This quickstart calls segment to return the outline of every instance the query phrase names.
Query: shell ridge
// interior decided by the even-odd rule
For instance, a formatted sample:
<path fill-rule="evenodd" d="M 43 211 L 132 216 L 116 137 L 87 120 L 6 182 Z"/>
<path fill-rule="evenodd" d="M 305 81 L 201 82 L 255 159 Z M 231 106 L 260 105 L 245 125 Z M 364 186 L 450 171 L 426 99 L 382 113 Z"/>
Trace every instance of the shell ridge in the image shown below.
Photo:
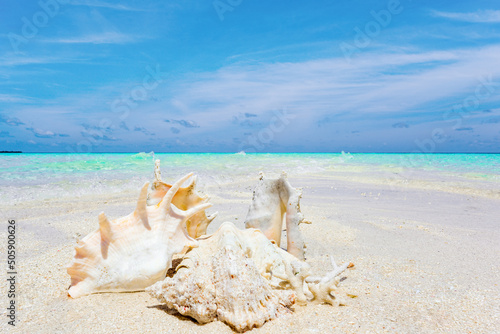
<path fill-rule="evenodd" d="M 149 223 L 147 212 L 147 200 L 148 194 L 149 182 L 146 182 L 141 189 L 141 191 L 138 199 L 136 208 L 135 213 L 142 222 L 147 229 L 150 231 L 151 227 Z"/>
<path fill-rule="evenodd" d="M 199 214 L 201 223 L 208 218 L 201 212 L 212 205 L 198 201 L 199 196 L 190 197 L 181 185 L 194 174 L 190 173 L 180 179 L 165 192 L 158 204 L 147 205 L 150 184 L 146 182 L 141 189 L 136 207 L 132 213 L 126 216 L 110 221 L 103 212 L 99 216 L 99 228 L 81 239 L 75 248 L 75 254 L 73 262 L 67 270 L 71 278 L 71 285 L 68 291 L 69 295 L 74 298 L 93 293 L 106 292 L 142 291 L 148 286 L 164 278 L 167 271 L 172 266 L 172 256 L 186 249 L 198 247 L 198 242 L 187 232 L 187 221 Z M 186 210 L 180 209 L 173 204 L 174 198 L 186 207 Z M 159 191 L 155 193 L 157 197 L 162 195 Z M 196 183 L 191 182 L 192 187 Z M 168 189 L 164 187 L 162 191 Z"/>

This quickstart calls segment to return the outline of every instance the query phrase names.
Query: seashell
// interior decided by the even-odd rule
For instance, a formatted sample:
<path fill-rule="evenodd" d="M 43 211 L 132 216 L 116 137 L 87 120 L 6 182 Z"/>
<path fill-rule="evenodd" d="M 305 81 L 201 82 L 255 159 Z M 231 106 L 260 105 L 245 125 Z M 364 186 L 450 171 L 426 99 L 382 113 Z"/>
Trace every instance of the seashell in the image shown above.
<path fill-rule="evenodd" d="M 209 196 L 201 196 L 196 190 L 197 175 L 195 175 L 188 186 L 179 188 L 172 201 L 172 202 L 178 209 L 187 210 L 195 206 L 209 201 Z M 160 160 L 156 160 L 154 173 L 155 177 L 149 190 L 147 204 L 150 205 L 157 205 L 172 186 L 162 181 L 160 167 Z M 205 234 L 208 226 L 217 216 L 218 212 L 216 212 L 208 216 L 206 215 L 205 211 L 202 211 L 189 218 L 186 224 L 188 233 L 191 237 L 196 238 Z"/>
<path fill-rule="evenodd" d="M 275 241 L 279 247 L 284 216 L 286 220 L 287 240 L 287 251 L 298 258 L 304 260 L 305 245 L 299 229 L 299 224 L 304 223 L 311 223 L 304 219 L 300 209 L 300 199 L 302 195 L 301 191 L 292 187 L 288 181 L 286 173 L 284 173 L 277 179 L 266 179 L 261 171 L 259 182 L 253 193 L 253 198 L 245 222 L 246 228 L 255 228 L 259 229 L 271 240 Z"/>
<path fill-rule="evenodd" d="M 282 258 L 275 253 L 265 254 L 267 250 L 279 250 L 260 231 L 252 229 L 238 231 L 232 223 L 224 223 L 213 235 L 198 239 L 199 247 L 188 251 L 177 268 L 177 272 L 172 278 L 168 277 L 162 282 L 157 283 L 145 290 L 169 307 L 175 309 L 181 314 L 192 317 L 202 324 L 218 319 L 233 327 L 236 331 L 241 331 L 262 326 L 265 322 L 290 313 L 289 307 L 294 304 L 296 297 L 294 291 L 273 289 L 271 282 L 262 276 L 260 272 L 267 272 L 274 269 L 278 270 L 279 265 L 283 265 Z M 265 243 L 261 249 L 254 248 L 261 243 Z"/>
<path fill-rule="evenodd" d="M 71 285 L 68 291 L 69 295 L 74 298 L 93 293 L 110 292 L 141 291 L 152 284 L 164 278 L 167 270 L 171 267 L 172 256 L 186 248 L 196 247 L 198 243 L 186 233 L 186 221 L 212 205 L 207 203 L 201 204 L 186 210 L 179 209 L 172 202 L 182 183 L 190 178 L 192 174 L 188 174 L 171 186 L 160 202 L 156 205 L 147 205 L 148 182 L 142 187 L 136 208 L 130 215 L 110 221 L 103 212 L 99 216 L 99 229 L 89 234 L 78 243 L 73 263 L 67 270 L 71 278 Z"/>
<path fill-rule="evenodd" d="M 274 244 L 259 230 L 253 228 L 241 230 L 236 228 L 232 223 L 226 222 L 212 235 L 198 238 L 199 247 L 191 249 L 185 254 L 173 277 L 168 277 L 146 289 L 149 294 L 184 315 L 192 317 L 200 323 L 205 323 L 218 319 L 240 331 L 262 326 L 266 322 L 291 312 L 288 308 L 296 302 L 303 304 L 307 302 L 327 303 L 334 305 L 344 304 L 337 289 L 339 283 L 338 276 L 347 268 L 347 263 L 339 268 L 332 259 L 334 270 L 323 276 L 310 276 L 310 266 Z"/>
<path fill-rule="evenodd" d="M 211 260 L 214 271 L 216 293 L 217 315 L 218 319 L 234 327 L 237 331 L 241 331 L 262 326 L 265 322 L 290 313 L 289 307 L 295 303 L 295 294 L 287 290 L 274 290 L 264 278 L 260 276 L 252 260 L 246 257 L 241 249 L 226 247 L 220 249 Z"/>

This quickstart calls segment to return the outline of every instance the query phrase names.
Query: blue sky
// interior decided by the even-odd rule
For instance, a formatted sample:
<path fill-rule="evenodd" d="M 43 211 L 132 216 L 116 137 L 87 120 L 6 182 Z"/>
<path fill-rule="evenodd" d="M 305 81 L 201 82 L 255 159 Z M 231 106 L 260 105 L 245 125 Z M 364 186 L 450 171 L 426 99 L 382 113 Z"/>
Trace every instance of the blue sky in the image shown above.
<path fill-rule="evenodd" d="M 500 152 L 500 3 L 496 1 L 352 1 L 263 1 L 251 0 L 191 1 L 158 1 L 62 0 L 22 1 L 4 0 L 0 17 L 0 150 L 20 150 L 29 152 L 248 152 Z"/>

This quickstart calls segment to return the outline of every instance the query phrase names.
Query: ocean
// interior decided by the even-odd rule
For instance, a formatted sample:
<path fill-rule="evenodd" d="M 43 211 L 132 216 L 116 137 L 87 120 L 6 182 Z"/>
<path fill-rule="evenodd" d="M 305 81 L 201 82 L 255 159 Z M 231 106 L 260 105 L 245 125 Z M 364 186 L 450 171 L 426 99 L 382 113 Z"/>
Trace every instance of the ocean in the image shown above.
<path fill-rule="evenodd" d="M 397 180 L 411 179 L 423 175 L 445 177 L 460 177 L 461 179 L 482 180 L 500 188 L 500 154 L 352 154 L 348 153 L 326 154 L 299 153 L 271 154 L 264 153 L 250 154 L 239 153 L 235 154 L 202 153 L 191 154 L 143 153 L 132 154 L 112 153 L 74 154 L 0 154 L 0 185 L 2 189 L 0 196 L 2 203 L 47 199 L 57 196 L 58 191 L 74 192 L 75 196 L 95 193 L 132 190 L 138 189 L 144 182 L 152 179 L 155 159 L 161 159 L 163 179 L 171 182 L 180 176 L 189 172 L 195 172 L 205 184 L 221 184 L 233 182 L 235 177 L 256 177 L 259 171 L 273 174 L 283 171 L 296 176 L 319 173 L 342 174 L 350 173 L 367 177 L 377 175 L 378 179 Z"/>

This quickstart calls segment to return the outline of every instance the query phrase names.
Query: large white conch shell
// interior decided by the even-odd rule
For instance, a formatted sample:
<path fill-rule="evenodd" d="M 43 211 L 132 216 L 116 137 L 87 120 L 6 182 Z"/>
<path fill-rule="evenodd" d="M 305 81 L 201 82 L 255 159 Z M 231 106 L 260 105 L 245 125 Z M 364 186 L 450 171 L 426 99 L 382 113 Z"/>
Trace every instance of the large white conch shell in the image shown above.
<path fill-rule="evenodd" d="M 194 175 L 191 182 L 187 187 L 180 187 L 171 202 L 178 208 L 182 210 L 187 210 L 200 204 L 206 203 L 209 201 L 209 197 L 200 195 L 195 189 L 198 176 Z M 207 226 L 214 220 L 218 213 L 216 212 L 208 216 L 206 215 L 205 211 L 201 211 L 189 218 L 186 224 L 188 233 L 191 237 L 196 238 L 202 235 L 206 234 Z M 155 179 L 151 185 L 148 195 L 148 205 L 154 205 L 158 204 L 172 186 L 162 181 L 160 169 L 160 160 L 155 160 Z"/>
<path fill-rule="evenodd" d="M 259 327 L 266 322 L 282 315 L 292 313 L 288 308 L 295 302 L 295 295 L 292 291 L 280 290 L 274 290 L 269 283 L 260 273 L 258 266 L 251 256 L 255 244 L 259 242 L 252 236 L 252 230 L 239 230 L 231 223 L 224 223 L 213 235 L 199 239 L 200 247 L 186 253 L 173 278 L 167 277 L 163 282 L 159 282 L 146 289 L 152 296 L 184 315 L 192 317 L 202 324 L 218 319 L 228 324 L 238 331 Z M 258 232 L 266 243 L 273 246 L 265 236 Z M 261 267 L 266 265 L 260 262 Z"/>
<path fill-rule="evenodd" d="M 147 205 L 147 193 L 149 184 L 147 182 L 142 188 L 136 208 L 132 213 L 124 217 L 111 221 L 102 212 L 99 216 L 99 229 L 91 233 L 81 240 L 76 247 L 76 254 L 73 262 L 67 271 L 71 278 L 71 285 L 68 292 L 70 296 L 74 298 L 93 293 L 102 292 L 114 292 L 139 291 L 164 278 L 171 265 L 173 255 L 181 252 L 187 247 L 197 247 L 197 242 L 186 233 L 186 221 L 190 218 L 208 208 L 211 204 L 202 204 L 185 211 L 178 208 L 171 203 L 180 186 L 193 174 L 188 174 L 175 183 L 157 205 Z"/>
<path fill-rule="evenodd" d="M 310 277 L 310 266 L 274 244 L 260 231 L 252 228 L 243 230 L 237 229 L 232 223 L 226 222 L 212 235 L 198 238 L 199 247 L 189 250 L 184 256 L 174 276 L 157 283 L 146 289 L 153 297 L 184 315 L 192 317 L 202 324 L 218 318 L 239 331 L 261 326 L 268 321 L 290 312 L 289 308 L 296 300 L 300 303 L 311 301 L 333 304 L 343 303 L 334 293 L 339 282 L 338 276 L 348 266 L 335 267 L 334 271 L 323 277 Z"/>
<path fill-rule="evenodd" d="M 287 251 L 299 259 L 304 260 L 305 245 L 299 227 L 299 223 L 311 223 L 305 220 L 300 210 L 300 199 L 302 195 L 301 191 L 292 187 L 288 181 L 285 172 L 277 179 L 266 179 L 261 171 L 259 182 L 253 193 L 253 198 L 245 222 L 246 228 L 255 228 L 259 229 L 271 240 L 275 241 L 278 246 L 280 246 L 282 226 L 284 216 L 286 220 L 287 240 Z"/>

